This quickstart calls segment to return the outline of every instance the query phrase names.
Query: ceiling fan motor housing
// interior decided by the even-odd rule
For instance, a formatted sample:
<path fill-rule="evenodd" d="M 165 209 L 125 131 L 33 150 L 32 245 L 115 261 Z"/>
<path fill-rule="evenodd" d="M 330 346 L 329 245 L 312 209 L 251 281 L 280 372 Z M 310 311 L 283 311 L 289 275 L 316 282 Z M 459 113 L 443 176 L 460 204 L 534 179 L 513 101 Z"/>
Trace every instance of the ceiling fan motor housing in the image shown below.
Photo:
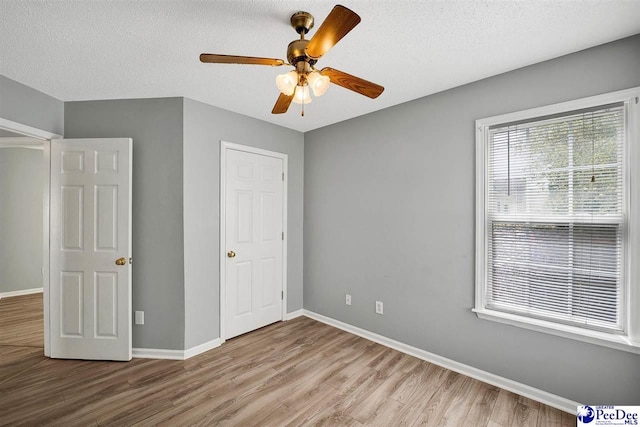
<path fill-rule="evenodd" d="M 317 61 L 309 57 L 305 52 L 309 40 L 300 39 L 292 41 L 288 46 L 287 51 L 287 59 L 289 63 L 295 66 L 301 61 L 306 63 L 310 65 L 314 65 Z"/>

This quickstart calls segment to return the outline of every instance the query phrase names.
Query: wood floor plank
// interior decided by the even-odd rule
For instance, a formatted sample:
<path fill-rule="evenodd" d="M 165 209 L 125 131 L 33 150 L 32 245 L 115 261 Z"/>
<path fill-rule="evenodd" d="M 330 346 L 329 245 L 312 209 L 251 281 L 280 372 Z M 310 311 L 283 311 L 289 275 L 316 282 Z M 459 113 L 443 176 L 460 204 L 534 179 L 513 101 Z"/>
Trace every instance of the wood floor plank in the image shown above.
<path fill-rule="evenodd" d="M 519 402 L 516 406 L 515 416 L 511 425 L 514 426 L 519 426 L 536 427 L 538 420 L 538 416 L 539 410 Z"/>
<path fill-rule="evenodd" d="M 539 407 L 539 403 L 507 391 L 501 389 L 491 417 L 492 421 L 499 425 L 506 426 L 535 426 L 538 422 L 538 416 L 539 410 L 535 407 Z M 530 403 L 533 407 L 529 406 Z"/>
<path fill-rule="evenodd" d="M 480 391 L 482 383 L 469 377 L 465 377 L 463 382 L 460 387 L 455 393 L 446 410 L 444 415 L 438 424 L 443 426 L 458 427 L 463 425 L 465 419 L 466 419 L 471 407 L 468 402 L 473 400 L 473 396 L 477 396 Z"/>
<path fill-rule="evenodd" d="M 333 387 L 326 385 L 320 385 L 317 389 L 317 393 L 310 399 L 306 401 L 298 401 L 288 407 L 292 412 L 292 416 L 288 419 L 284 421 L 281 425 L 296 426 L 304 424 L 312 424 L 312 420 L 319 420 L 327 416 L 327 410 L 331 407 L 331 413 L 335 412 L 339 409 L 334 409 L 340 402 L 341 398 Z"/>
<path fill-rule="evenodd" d="M 562 411 L 545 405 L 540 405 L 537 423 L 537 427 L 562 427 Z"/>
<path fill-rule="evenodd" d="M 398 401 L 392 398 L 388 397 L 377 409 L 374 415 L 369 419 L 369 425 L 382 426 L 391 426 L 395 424 L 391 424 L 405 408 L 405 405 Z"/>
<path fill-rule="evenodd" d="M 157 425 L 161 424 L 170 425 L 189 425 L 194 423 L 194 420 L 200 420 L 208 415 L 217 413 L 216 408 L 221 407 L 225 404 L 234 401 L 233 396 L 237 390 L 237 386 L 229 381 L 215 381 L 194 393 L 189 395 L 178 401 L 173 401 L 170 406 L 138 423 L 132 425 Z"/>
<path fill-rule="evenodd" d="M 342 365 L 334 363 L 327 359 L 321 366 L 313 366 L 313 374 L 305 375 L 302 380 L 287 387 L 288 391 L 286 396 L 282 396 L 281 403 L 294 411 L 298 411 L 308 406 L 306 402 L 318 400 L 322 400 L 327 392 L 334 396 L 337 396 L 337 389 L 332 386 L 330 382 L 325 380 L 325 378 L 331 378 L 342 369 Z"/>
<path fill-rule="evenodd" d="M 341 405 L 337 405 L 324 408 L 320 411 L 310 416 L 306 417 L 301 420 L 296 419 L 286 425 L 287 427 L 306 426 L 310 426 L 319 427 L 323 426 L 332 427 L 336 426 L 357 427 L 363 426 L 362 424 L 356 420 L 345 414 L 343 409 L 341 409 Z"/>
<path fill-rule="evenodd" d="M 341 398 L 336 407 L 341 412 L 351 411 L 360 404 L 361 401 L 369 396 L 371 390 L 380 386 L 384 380 L 384 378 L 377 370 L 364 366 L 358 374 L 351 377 L 338 392 Z"/>
<path fill-rule="evenodd" d="M 419 425 L 441 425 L 445 416 L 456 396 L 458 392 L 468 386 L 470 378 L 451 371 L 449 371 L 447 379 L 436 392 L 418 414 L 417 418 L 415 418 L 414 424 Z"/>
<path fill-rule="evenodd" d="M 576 417 L 574 414 L 570 414 L 565 412 L 562 412 L 562 426 L 565 427 L 574 427 L 576 424 Z M 538 421 L 541 422 L 543 421 Z"/>
<path fill-rule="evenodd" d="M 0 346 L 0 384 L 19 374 L 25 370 L 30 368 L 36 365 L 45 359 L 42 348 L 32 347 L 4 346 Z"/>
<path fill-rule="evenodd" d="M 130 363 L 48 359 L 42 355 L 42 295 L 30 295 L 12 301 L 0 300 L 0 425 L 129 426 L 197 426 L 201 425 L 260 426 L 446 426 L 575 426 L 575 417 L 526 398 L 500 389 L 304 317 L 277 323 L 230 340 L 220 347 L 184 361 L 134 359 Z"/>
<path fill-rule="evenodd" d="M 409 371 L 411 375 L 408 381 L 402 384 L 392 393 L 391 397 L 405 404 L 412 404 L 418 401 L 424 402 L 429 400 L 445 380 L 448 372 L 447 370 L 427 362 L 423 362 L 415 367 L 413 370 Z"/>
<path fill-rule="evenodd" d="M 474 427 L 478 425 L 487 425 L 491 417 L 500 389 L 485 383 L 481 383 L 481 387 L 471 405 L 471 407 L 465 419 L 462 424 L 465 427 Z"/>
<path fill-rule="evenodd" d="M 377 371 L 377 376 L 384 379 L 381 383 L 373 386 L 367 391 L 368 395 L 362 398 L 358 403 L 354 405 L 347 411 L 348 415 L 363 424 L 369 424 L 378 414 L 378 408 L 384 404 L 391 394 L 401 386 L 404 382 L 408 380 L 411 374 L 407 372 L 400 371 L 396 371 L 387 377 L 385 371 Z"/>
<path fill-rule="evenodd" d="M 514 394 L 505 390 L 501 390 L 499 393 L 490 418 L 493 423 L 503 426 L 510 426 L 513 420 L 516 408 L 517 400 L 517 395 Z"/>
<path fill-rule="evenodd" d="M 11 297 L 7 297 L 0 299 L 0 329 L 0 345 L 5 346 L 38 347 L 43 347 L 44 338 L 43 331 L 43 324 L 42 293 L 28 295 Z"/>

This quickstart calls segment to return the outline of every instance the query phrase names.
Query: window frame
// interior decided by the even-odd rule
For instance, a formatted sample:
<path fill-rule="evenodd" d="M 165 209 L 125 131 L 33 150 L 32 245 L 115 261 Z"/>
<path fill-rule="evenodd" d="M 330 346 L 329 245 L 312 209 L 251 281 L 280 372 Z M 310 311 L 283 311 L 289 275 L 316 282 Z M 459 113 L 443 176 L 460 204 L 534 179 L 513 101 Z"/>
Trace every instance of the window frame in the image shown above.
<path fill-rule="evenodd" d="M 476 243 L 475 306 L 472 310 L 481 319 L 494 321 L 523 328 L 640 354 L 640 87 L 628 89 L 555 104 L 476 120 Z M 488 256 L 489 232 L 487 215 L 488 201 L 489 129 L 493 126 L 515 122 L 533 120 L 543 117 L 611 104 L 620 102 L 625 105 L 627 127 L 625 144 L 623 148 L 623 169 L 625 174 L 623 178 L 623 252 L 625 269 L 622 273 L 624 300 L 622 310 L 623 316 L 624 334 L 605 332 L 577 327 L 566 324 L 494 310 L 486 307 L 486 295 L 488 272 Z"/>

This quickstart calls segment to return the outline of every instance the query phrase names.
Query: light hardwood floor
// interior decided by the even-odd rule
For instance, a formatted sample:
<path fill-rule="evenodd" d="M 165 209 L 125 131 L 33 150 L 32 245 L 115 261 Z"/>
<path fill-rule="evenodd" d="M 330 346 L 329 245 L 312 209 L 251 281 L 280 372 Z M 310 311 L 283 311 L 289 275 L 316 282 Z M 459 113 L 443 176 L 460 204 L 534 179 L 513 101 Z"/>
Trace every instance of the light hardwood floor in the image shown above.
<path fill-rule="evenodd" d="M 309 425 L 338 426 L 516 426 L 575 426 L 574 416 L 404 354 L 304 317 L 272 325 L 226 342 L 223 346 L 185 361 L 135 359 L 130 362 L 108 362 L 57 360 L 44 358 L 42 346 L 42 295 L 0 299 L 0 425 L 57 425 L 64 426 L 115 425 L 168 425 L 292 426 Z"/>

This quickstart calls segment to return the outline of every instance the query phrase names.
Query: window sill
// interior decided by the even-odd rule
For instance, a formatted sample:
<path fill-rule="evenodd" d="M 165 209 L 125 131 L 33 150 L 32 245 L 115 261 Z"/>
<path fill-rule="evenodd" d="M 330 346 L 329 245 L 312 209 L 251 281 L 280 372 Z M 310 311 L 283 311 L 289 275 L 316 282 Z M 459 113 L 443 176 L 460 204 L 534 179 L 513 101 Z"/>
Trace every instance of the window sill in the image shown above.
<path fill-rule="evenodd" d="M 471 309 L 479 318 L 494 321 L 535 331 L 554 335 L 576 340 L 638 354 L 640 354 L 640 342 L 634 342 L 627 337 L 622 335 L 614 335 L 601 332 L 581 329 L 567 325 L 563 325 L 537 319 L 527 318 L 513 314 L 483 309 Z"/>

